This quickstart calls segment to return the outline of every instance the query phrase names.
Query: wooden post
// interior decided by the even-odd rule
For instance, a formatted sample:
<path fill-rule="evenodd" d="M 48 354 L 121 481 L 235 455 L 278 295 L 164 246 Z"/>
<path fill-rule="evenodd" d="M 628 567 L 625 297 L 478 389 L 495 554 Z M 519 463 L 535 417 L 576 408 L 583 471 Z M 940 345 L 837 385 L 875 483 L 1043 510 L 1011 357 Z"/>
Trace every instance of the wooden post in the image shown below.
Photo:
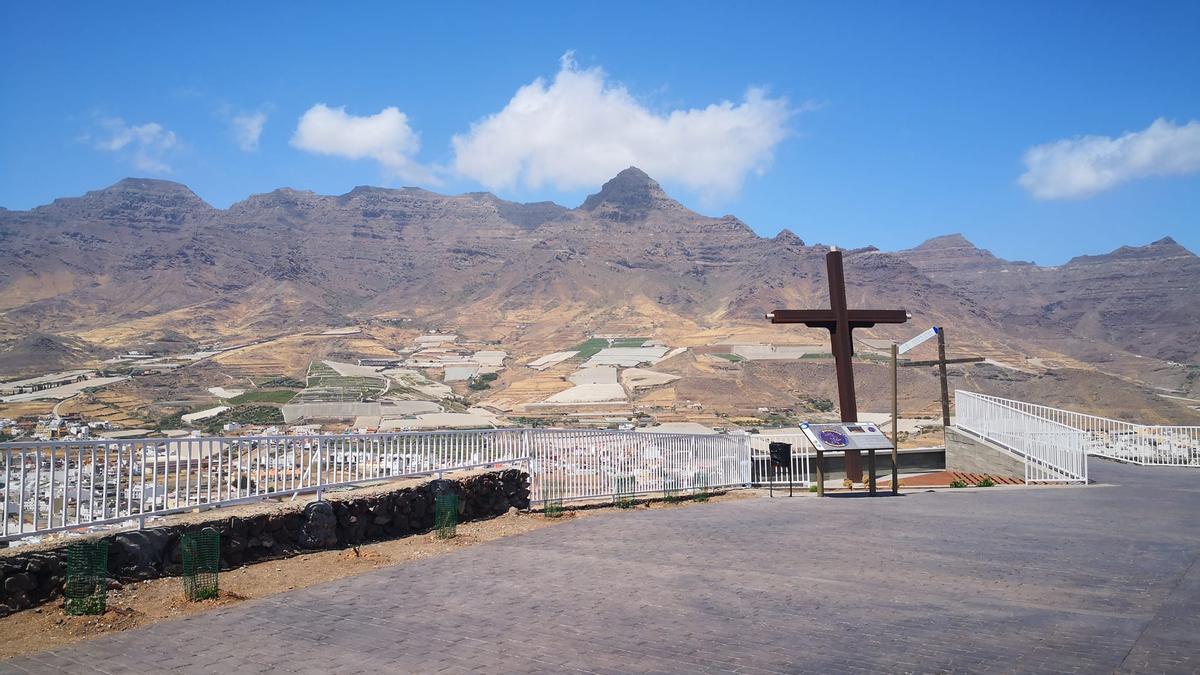
<path fill-rule="evenodd" d="M 893 494 L 899 494 L 898 458 L 898 345 L 892 341 L 891 348 L 892 401 L 892 465 L 891 488 Z"/>
<path fill-rule="evenodd" d="M 823 467 L 824 467 L 823 451 L 819 449 L 816 452 L 817 460 L 816 464 L 817 484 L 817 493 L 818 497 L 824 497 L 824 484 L 825 480 Z"/>
<path fill-rule="evenodd" d="M 871 496 L 875 496 L 877 492 L 876 477 L 876 450 L 872 448 L 868 450 L 869 493 Z"/>
<path fill-rule="evenodd" d="M 937 335 L 938 339 L 938 351 L 942 412 L 944 436 L 945 436 L 945 430 L 949 427 L 950 419 L 947 376 L 945 346 L 945 328 L 939 328 Z"/>

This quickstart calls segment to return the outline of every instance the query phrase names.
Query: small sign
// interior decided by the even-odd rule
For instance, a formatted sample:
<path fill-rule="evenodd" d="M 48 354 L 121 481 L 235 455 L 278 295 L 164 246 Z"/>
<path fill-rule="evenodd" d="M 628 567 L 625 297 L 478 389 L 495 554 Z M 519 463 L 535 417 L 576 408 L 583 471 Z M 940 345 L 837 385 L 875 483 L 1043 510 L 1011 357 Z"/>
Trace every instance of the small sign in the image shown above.
<path fill-rule="evenodd" d="M 898 346 L 897 354 L 903 354 L 921 344 L 927 340 L 937 335 L 940 331 L 940 327 L 932 327 Z"/>
<path fill-rule="evenodd" d="M 873 423 L 826 423 L 818 424 L 802 423 L 801 429 L 815 449 L 819 451 L 872 450 L 890 450 L 892 446 L 891 442 Z"/>
<path fill-rule="evenodd" d="M 782 442 L 770 442 L 769 447 L 770 458 L 772 466 L 790 469 L 791 453 L 791 444 Z"/>

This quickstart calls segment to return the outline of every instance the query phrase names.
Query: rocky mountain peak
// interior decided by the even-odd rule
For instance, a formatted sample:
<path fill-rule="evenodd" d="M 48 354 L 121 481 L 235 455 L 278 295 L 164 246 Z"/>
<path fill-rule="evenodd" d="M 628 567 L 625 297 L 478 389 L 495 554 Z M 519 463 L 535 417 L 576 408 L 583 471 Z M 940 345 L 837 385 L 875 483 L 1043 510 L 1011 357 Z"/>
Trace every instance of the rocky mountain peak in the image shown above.
<path fill-rule="evenodd" d="M 679 203 L 672 199 L 664 192 L 659 184 L 643 171 L 635 167 L 629 167 L 604 184 L 599 192 L 589 196 L 580 207 L 581 210 L 597 213 L 603 217 L 618 220 L 626 220 L 644 215 L 651 210 L 662 209 L 672 210 L 683 208 Z"/>
<path fill-rule="evenodd" d="M 785 228 L 778 232 L 773 239 L 774 242 L 790 246 L 801 247 L 805 246 L 805 242 L 797 235 L 789 229 Z"/>
<path fill-rule="evenodd" d="M 1107 254 L 1078 256 L 1068 261 L 1066 266 L 1079 265 L 1101 264 L 1111 261 L 1158 261 L 1170 258 L 1186 259 L 1190 262 L 1196 260 L 1197 256 L 1193 253 L 1168 236 L 1142 246 L 1122 246 Z"/>
<path fill-rule="evenodd" d="M 156 194 L 175 194 L 188 195 L 198 198 L 186 185 L 177 182 L 159 179 L 131 177 L 126 177 L 110 186 L 99 191 L 105 193 L 133 193 Z"/>
<path fill-rule="evenodd" d="M 961 233 L 954 233 L 930 238 L 912 250 L 924 251 L 939 250 L 955 248 L 976 248 L 975 245 L 968 240 Z"/>
<path fill-rule="evenodd" d="M 1149 244 L 1144 248 L 1179 254 L 1183 254 L 1196 255 L 1168 235 Z"/>
<path fill-rule="evenodd" d="M 34 209 L 71 220 L 105 221 L 124 227 L 156 226 L 177 227 L 187 220 L 211 213 L 214 209 L 185 185 L 171 181 L 143 178 L 125 178 L 106 188 L 88 192 L 81 197 L 61 198 L 48 205 Z"/>

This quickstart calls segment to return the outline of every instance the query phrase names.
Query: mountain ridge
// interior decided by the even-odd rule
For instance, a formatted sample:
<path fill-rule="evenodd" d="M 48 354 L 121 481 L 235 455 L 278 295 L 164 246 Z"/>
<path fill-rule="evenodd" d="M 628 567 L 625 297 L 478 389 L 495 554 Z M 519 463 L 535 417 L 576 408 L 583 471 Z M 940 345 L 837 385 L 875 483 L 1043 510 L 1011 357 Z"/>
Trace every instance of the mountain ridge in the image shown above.
<path fill-rule="evenodd" d="M 0 340 L 36 333 L 73 335 L 108 345 L 135 344 L 143 334 L 169 327 L 199 339 L 374 317 L 399 316 L 490 331 L 505 323 L 539 325 L 544 332 L 600 332 L 613 322 L 647 331 L 670 325 L 700 331 L 760 327 L 763 313 L 782 307 L 825 306 L 824 257 L 828 245 L 809 245 L 791 229 L 763 238 L 735 216 L 710 217 L 691 211 L 667 195 L 646 173 L 630 166 L 573 209 L 549 202 L 514 203 L 484 192 L 444 195 L 417 188 L 356 187 L 339 196 L 285 188 L 250 196 L 226 209 L 214 209 L 179 182 L 129 178 L 101 190 L 26 211 L 0 211 Z M 1179 298 L 1179 289 L 1200 288 L 1196 256 L 1168 237 L 1053 268 L 999 258 L 952 233 L 897 252 L 866 247 L 846 250 L 848 293 L 853 306 L 908 307 L 917 324 L 947 325 L 982 348 L 1033 355 L 1045 350 L 1100 364 L 1137 355 L 1188 362 L 1196 359 L 1200 316 Z M 908 327 L 878 327 L 877 336 L 902 338 Z M 1161 266 L 1164 254 L 1178 263 Z"/>
<path fill-rule="evenodd" d="M 445 199 L 468 198 L 483 199 L 519 207 L 545 207 L 563 211 L 596 210 L 606 203 L 642 212 L 658 207 L 665 207 L 716 220 L 742 221 L 732 214 L 720 216 L 701 216 L 667 195 L 658 183 L 637 167 L 628 167 L 605 183 L 598 192 L 587 196 L 579 206 L 572 208 L 550 200 L 523 202 L 508 200 L 486 191 L 475 191 L 448 195 L 413 186 L 395 188 L 360 184 L 341 194 L 323 194 L 310 190 L 283 186 L 269 192 L 251 194 L 223 209 L 211 205 L 184 183 L 162 179 L 143 177 L 125 177 L 106 187 L 86 192 L 82 195 L 56 198 L 52 202 L 27 209 L 10 209 L 0 205 L 0 211 L 9 214 L 29 214 L 64 203 L 74 204 L 89 197 L 128 194 L 157 194 L 182 196 L 212 211 L 228 212 L 240 205 L 278 195 L 347 201 L 366 195 L 425 195 Z M 949 233 L 928 238 L 911 248 L 893 251 L 899 253 L 956 248 L 968 248 L 985 253 L 1004 263 L 1038 265 L 1029 261 L 1001 258 L 978 246 L 959 233 Z M 1168 235 L 1140 246 L 1125 244 L 1107 252 L 1074 256 L 1068 261 L 1137 252 L 1148 249 L 1156 251 L 1168 250 L 1193 257 L 1199 256 Z M 774 235 L 756 235 L 765 240 L 780 240 L 792 243 L 801 238 L 792 229 L 785 227 Z M 869 245 L 859 248 L 875 248 Z"/>

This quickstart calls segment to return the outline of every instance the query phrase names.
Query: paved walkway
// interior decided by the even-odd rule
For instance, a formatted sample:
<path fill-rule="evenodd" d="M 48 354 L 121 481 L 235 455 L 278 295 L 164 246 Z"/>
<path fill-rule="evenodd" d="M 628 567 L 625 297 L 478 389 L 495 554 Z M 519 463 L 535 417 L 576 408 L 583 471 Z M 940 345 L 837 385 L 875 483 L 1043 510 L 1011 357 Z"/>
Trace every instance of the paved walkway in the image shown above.
<path fill-rule="evenodd" d="M 961 490 L 883 498 L 757 499 L 673 509 L 614 512 L 433 558 L 94 640 L 0 665 L 0 671 L 143 673 L 165 669 L 193 672 L 461 672 L 817 672 L 1197 672 L 1200 664 L 1200 471 L 1129 467 L 1094 460 L 1093 478 L 1116 485 L 1084 488 Z"/>

